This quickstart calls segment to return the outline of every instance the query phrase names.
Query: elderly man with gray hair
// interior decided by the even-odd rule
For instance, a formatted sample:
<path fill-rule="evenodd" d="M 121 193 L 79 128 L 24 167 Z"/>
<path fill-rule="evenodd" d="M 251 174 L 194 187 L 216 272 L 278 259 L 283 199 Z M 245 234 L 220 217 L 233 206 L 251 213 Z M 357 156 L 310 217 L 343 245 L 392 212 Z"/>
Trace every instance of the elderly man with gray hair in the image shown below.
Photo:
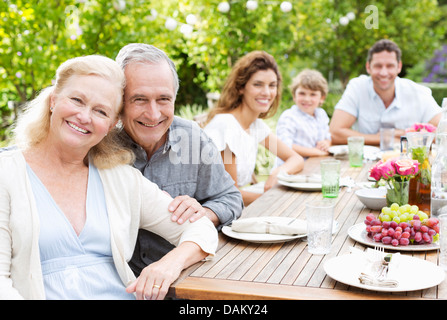
<path fill-rule="evenodd" d="M 126 146 L 132 150 L 136 159 L 133 165 L 142 172 L 144 176 L 156 184 L 174 198 L 169 208 L 172 213 L 172 220 L 180 224 L 188 220 L 193 222 L 204 216 L 208 217 L 218 229 L 239 217 L 243 208 L 242 198 L 231 177 L 225 170 L 220 154 L 214 144 L 195 122 L 174 116 L 174 105 L 179 86 L 179 81 L 174 63 L 162 50 L 147 44 L 135 43 L 127 45 L 121 49 L 116 59 L 125 72 L 126 84 L 124 95 L 124 110 L 122 116 L 123 129 L 121 133 L 121 137 Z M 130 265 L 136 276 L 147 265 L 157 260 L 172 249 L 172 245 L 157 235 L 144 230 L 140 230 L 136 247 Z"/>

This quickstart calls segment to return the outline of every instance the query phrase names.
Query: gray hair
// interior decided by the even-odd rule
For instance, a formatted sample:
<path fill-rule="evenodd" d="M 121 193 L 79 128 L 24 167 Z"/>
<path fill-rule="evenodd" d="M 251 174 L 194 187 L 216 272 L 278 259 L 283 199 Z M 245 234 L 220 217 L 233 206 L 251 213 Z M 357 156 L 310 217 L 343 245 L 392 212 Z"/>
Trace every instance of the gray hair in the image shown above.
<path fill-rule="evenodd" d="M 176 96 L 179 89 L 179 80 L 175 65 L 173 61 L 167 56 L 165 52 L 159 49 L 154 46 L 142 43 L 132 43 L 123 47 L 119 52 L 115 60 L 121 67 L 124 70 L 127 65 L 133 62 L 142 63 L 159 63 L 163 61 L 167 62 L 171 70 L 173 76 L 174 82 L 174 90 Z"/>

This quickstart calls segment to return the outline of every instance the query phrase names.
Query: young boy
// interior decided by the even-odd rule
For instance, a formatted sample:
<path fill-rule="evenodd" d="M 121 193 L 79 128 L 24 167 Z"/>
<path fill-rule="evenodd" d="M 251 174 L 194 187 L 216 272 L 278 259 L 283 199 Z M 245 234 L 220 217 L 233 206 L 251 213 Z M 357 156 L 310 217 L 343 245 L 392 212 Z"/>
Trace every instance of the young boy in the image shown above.
<path fill-rule="evenodd" d="M 328 155 L 328 149 L 331 144 L 331 136 L 329 130 L 329 118 L 326 112 L 321 107 L 328 93 L 328 85 L 326 80 L 321 73 L 315 70 L 305 69 L 294 78 L 290 88 L 292 93 L 295 104 L 291 108 L 284 111 L 279 118 L 276 131 L 278 137 L 295 151 L 305 158 L 315 156 L 321 156 Z M 277 159 L 279 165 L 280 159 Z"/>

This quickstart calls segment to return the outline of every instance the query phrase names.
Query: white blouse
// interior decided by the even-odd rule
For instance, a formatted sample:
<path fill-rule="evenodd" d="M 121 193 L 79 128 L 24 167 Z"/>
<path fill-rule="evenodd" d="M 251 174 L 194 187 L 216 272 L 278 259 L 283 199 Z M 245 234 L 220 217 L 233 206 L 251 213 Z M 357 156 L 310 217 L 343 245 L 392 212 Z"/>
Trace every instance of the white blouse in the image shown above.
<path fill-rule="evenodd" d="M 258 144 L 265 139 L 270 134 L 271 130 L 261 119 L 258 119 L 250 125 L 249 130 L 245 131 L 241 126 L 237 120 L 232 114 L 227 113 L 225 114 L 217 114 L 207 125 L 204 130 L 216 145 L 219 151 L 228 149 L 236 156 L 238 186 L 241 187 L 251 182 L 253 173 L 255 168 L 258 149 Z M 224 154 L 224 164 L 229 164 L 231 161 L 231 155 Z"/>

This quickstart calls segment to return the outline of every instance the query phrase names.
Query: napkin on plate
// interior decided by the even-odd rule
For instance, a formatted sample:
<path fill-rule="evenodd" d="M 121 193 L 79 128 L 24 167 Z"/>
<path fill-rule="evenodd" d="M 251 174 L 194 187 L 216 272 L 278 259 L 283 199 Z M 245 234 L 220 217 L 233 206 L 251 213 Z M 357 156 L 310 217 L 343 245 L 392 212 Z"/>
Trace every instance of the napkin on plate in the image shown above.
<path fill-rule="evenodd" d="M 396 263 L 395 264 L 396 259 L 399 255 L 399 253 L 393 254 L 391 261 L 388 266 L 388 273 L 386 278 L 382 280 L 378 279 L 379 272 L 381 268 L 383 258 L 386 254 L 377 250 L 368 248 L 366 252 L 351 247 L 351 253 L 363 255 L 366 260 L 366 265 L 364 271 L 360 273 L 359 278 L 360 283 L 371 286 L 393 288 L 398 286 L 399 282 L 393 278 L 393 274 L 392 270 Z"/>
<path fill-rule="evenodd" d="M 371 286 L 384 287 L 393 288 L 398 286 L 398 282 L 397 280 L 389 279 L 380 280 L 380 281 L 375 277 L 371 275 L 363 273 L 359 276 L 360 283 Z"/>
<path fill-rule="evenodd" d="M 307 225 L 305 220 L 296 219 L 291 222 L 287 220 L 284 222 L 263 220 L 259 218 L 249 218 L 234 220 L 231 227 L 233 232 L 252 233 L 270 234 L 287 235 L 294 235 L 303 234 L 307 233 Z"/>
<path fill-rule="evenodd" d="M 334 150 L 333 155 L 335 159 L 348 159 L 349 157 L 349 153 L 348 146 L 341 146 L 338 148 L 334 148 Z"/>
<path fill-rule="evenodd" d="M 293 175 L 289 174 L 284 171 L 282 171 L 278 173 L 277 177 L 278 179 L 286 182 L 303 183 L 321 183 L 321 176 L 319 175 L 303 175 L 297 174 L 299 175 Z"/>

